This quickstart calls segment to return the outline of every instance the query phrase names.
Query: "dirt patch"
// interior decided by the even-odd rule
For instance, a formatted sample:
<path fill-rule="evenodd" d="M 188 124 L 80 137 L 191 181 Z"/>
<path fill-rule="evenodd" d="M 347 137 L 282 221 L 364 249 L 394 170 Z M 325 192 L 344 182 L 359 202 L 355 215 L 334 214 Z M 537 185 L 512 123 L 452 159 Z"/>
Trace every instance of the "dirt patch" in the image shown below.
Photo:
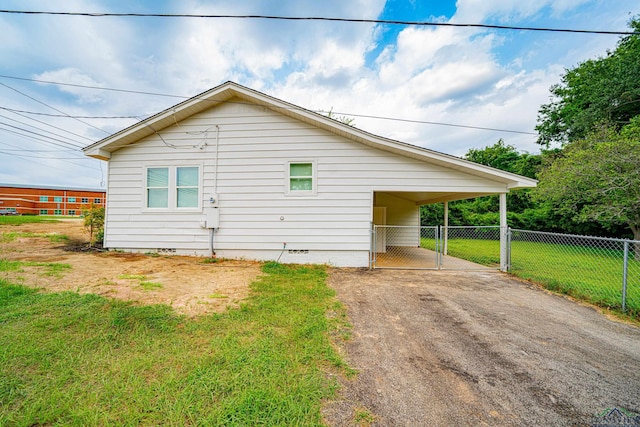
<path fill-rule="evenodd" d="M 328 281 L 347 308 L 349 319 L 353 325 L 352 338 L 341 348 L 348 364 L 359 372 L 353 379 L 342 378 L 341 398 L 326 404 L 322 413 L 330 426 L 451 426 L 541 426 L 592 425 L 595 415 L 615 406 L 640 414 L 640 328 L 612 321 L 593 308 L 541 290 L 535 286 L 498 272 L 332 269 Z"/>
<path fill-rule="evenodd" d="M 1 273 L 3 278 L 28 286 L 51 291 L 63 291 L 68 290 L 101 295 L 135 302 L 141 304 L 166 304 L 172 306 L 177 312 L 191 316 L 223 311 L 228 307 L 234 307 L 249 294 L 249 285 L 260 273 L 260 264 L 256 262 L 224 260 L 214 263 L 206 263 L 207 259 L 199 257 L 165 256 L 112 252 L 86 251 L 78 249 L 87 247 L 88 234 L 84 229 L 80 220 L 65 220 L 60 222 L 0 226 L 0 258 L 12 261 L 22 261 L 27 263 L 15 271 Z"/>

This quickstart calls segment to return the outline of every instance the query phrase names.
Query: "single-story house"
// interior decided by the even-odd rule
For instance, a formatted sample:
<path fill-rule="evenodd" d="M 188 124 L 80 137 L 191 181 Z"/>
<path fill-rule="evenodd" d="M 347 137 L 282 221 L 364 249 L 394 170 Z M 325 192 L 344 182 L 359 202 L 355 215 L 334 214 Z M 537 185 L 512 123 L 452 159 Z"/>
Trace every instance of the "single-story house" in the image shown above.
<path fill-rule="evenodd" d="M 325 263 L 337 266 L 368 267 L 372 248 L 372 226 L 375 221 L 382 224 L 420 226 L 419 205 L 497 194 L 501 195 L 501 225 L 506 226 L 506 193 L 513 189 L 535 187 L 535 180 L 481 165 L 448 155 L 376 135 L 232 82 L 228 82 L 187 100 L 84 148 L 85 155 L 109 162 L 104 247 L 111 249 L 142 252 L 156 252 L 264 260 L 276 260 L 288 263 Z"/>

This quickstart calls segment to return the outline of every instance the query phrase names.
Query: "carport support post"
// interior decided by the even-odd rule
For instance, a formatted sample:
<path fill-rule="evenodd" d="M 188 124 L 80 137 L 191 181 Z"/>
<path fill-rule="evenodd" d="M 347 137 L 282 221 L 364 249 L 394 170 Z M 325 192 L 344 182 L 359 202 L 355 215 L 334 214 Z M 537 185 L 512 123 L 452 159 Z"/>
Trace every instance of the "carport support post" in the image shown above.
<path fill-rule="evenodd" d="M 499 206 L 500 228 L 500 270 L 504 272 L 508 271 L 507 250 L 507 231 L 508 233 L 507 224 L 507 208 L 506 193 L 501 193 L 503 194 L 499 194 Z"/>
<path fill-rule="evenodd" d="M 444 232 L 442 237 L 443 241 L 443 255 L 447 255 L 448 249 L 448 226 L 449 214 L 448 203 L 446 200 L 444 203 Z"/>

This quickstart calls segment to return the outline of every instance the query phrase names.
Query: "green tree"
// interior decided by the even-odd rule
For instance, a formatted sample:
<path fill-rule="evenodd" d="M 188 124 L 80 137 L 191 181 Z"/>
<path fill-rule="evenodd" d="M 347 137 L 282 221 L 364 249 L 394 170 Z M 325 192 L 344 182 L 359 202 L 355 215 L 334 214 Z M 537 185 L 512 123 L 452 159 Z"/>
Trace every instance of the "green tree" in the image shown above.
<path fill-rule="evenodd" d="M 620 224 L 624 224 L 630 228 L 635 240 L 640 240 L 640 114 L 618 132 L 613 126 L 604 126 L 588 134 L 586 138 L 568 144 L 559 156 L 540 174 L 540 184 L 534 193 L 536 200 L 550 201 L 559 212 L 572 217 L 577 221 L 582 222 L 594 221 L 605 226 Z"/>
<path fill-rule="evenodd" d="M 534 155 L 526 153 L 519 153 L 513 145 L 506 145 L 501 138 L 496 144 L 480 149 L 471 149 L 465 154 L 464 159 L 528 177 L 535 178 L 541 163 L 541 155 Z M 499 223 L 499 196 L 487 196 L 466 200 L 454 201 L 449 204 L 449 225 L 495 225 Z M 526 215 L 537 214 L 538 221 L 540 214 L 526 211 L 534 208 L 527 189 L 511 191 L 507 196 L 507 203 L 509 207 L 508 220 L 510 225 L 523 228 L 525 224 L 530 224 L 535 222 L 527 220 Z M 421 206 L 421 224 L 426 225 L 443 225 L 443 208 L 441 204 Z"/>
<path fill-rule="evenodd" d="M 82 211 L 84 218 L 84 226 L 89 234 L 89 247 L 91 247 L 97 243 L 103 244 L 105 213 L 105 208 L 101 206 L 97 206 L 92 204 L 90 208 Z"/>
<path fill-rule="evenodd" d="M 552 101 L 541 106 L 538 116 L 538 124 L 536 128 L 539 134 L 538 143 L 547 147 L 554 141 L 563 145 L 569 142 L 584 138 L 598 126 L 603 123 L 618 130 L 623 125 L 640 113 L 640 34 L 632 34 L 620 39 L 615 50 L 611 52 L 607 52 L 606 56 L 588 60 L 569 70 L 563 75 L 561 83 L 551 87 Z M 630 26 L 635 32 L 640 33 L 640 20 L 635 18 L 630 21 Z"/>

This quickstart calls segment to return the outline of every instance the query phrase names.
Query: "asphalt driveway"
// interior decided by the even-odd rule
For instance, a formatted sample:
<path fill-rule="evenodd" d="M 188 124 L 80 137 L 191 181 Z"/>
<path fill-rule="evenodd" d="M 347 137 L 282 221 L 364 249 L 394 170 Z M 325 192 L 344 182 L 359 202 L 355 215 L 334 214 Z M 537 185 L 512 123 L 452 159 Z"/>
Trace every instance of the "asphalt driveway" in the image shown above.
<path fill-rule="evenodd" d="M 591 425 L 596 414 L 614 406 L 640 414 L 640 329 L 608 318 L 593 308 L 547 292 L 527 283 L 498 272 L 464 272 L 442 271 L 333 269 L 330 274 L 330 283 L 347 309 L 353 328 L 353 338 L 343 348 L 347 360 L 359 373 L 353 380 L 343 379 L 342 398 L 326 407 L 324 413 L 326 421 L 334 426 L 358 425 L 357 420 L 374 420 L 372 425 L 387 426 L 516 425 L 547 426 Z"/>

